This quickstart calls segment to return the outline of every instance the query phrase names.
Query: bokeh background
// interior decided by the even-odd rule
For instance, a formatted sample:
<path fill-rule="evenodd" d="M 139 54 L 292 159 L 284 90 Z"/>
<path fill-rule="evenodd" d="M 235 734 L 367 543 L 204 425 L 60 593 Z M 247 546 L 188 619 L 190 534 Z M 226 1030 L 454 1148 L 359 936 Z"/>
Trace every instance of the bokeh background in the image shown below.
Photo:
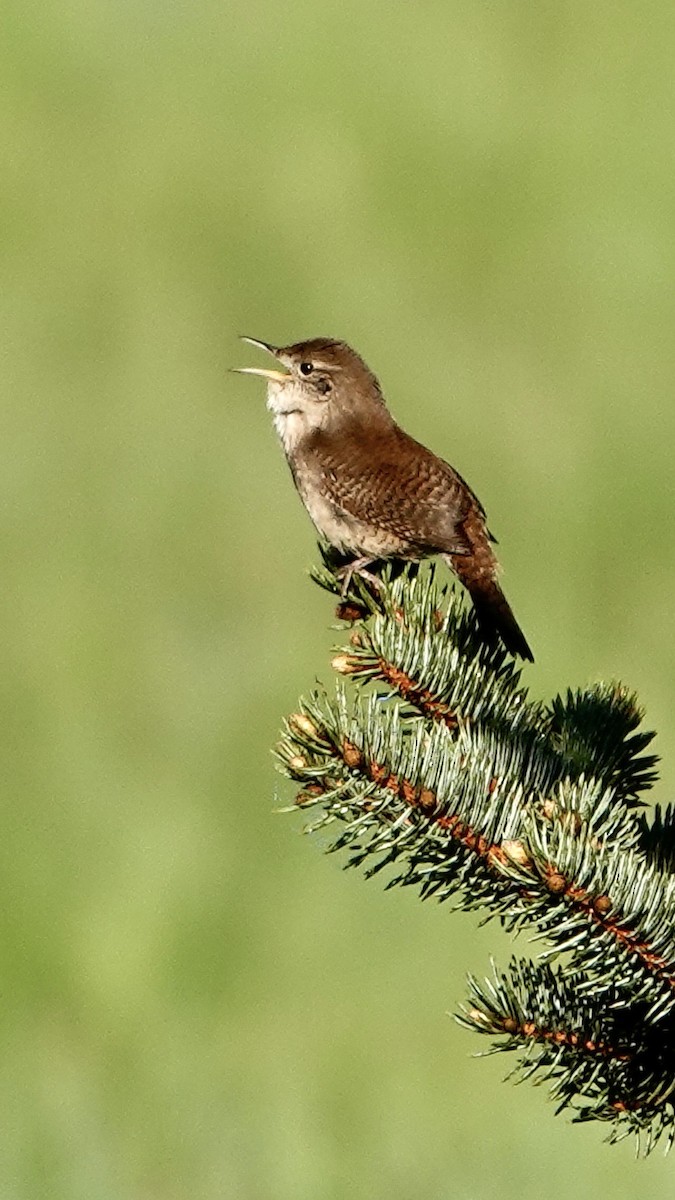
<path fill-rule="evenodd" d="M 301 817 L 273 815 L 293 792 L 275 773 L 270 751 L 282 717 L 318 679 L 330 683 L 331 607 L 304 574 L 315 555 L 313 536 L 276 445 L 259 382 L 226 372 L 262 361 L 237 333 L 283 342 L 323 333 L 351 340 L 378 372 L 397 417 L 458 467 L 481 495 L 500 540 L 508 594 L 538 657 L 528 676 L 537 697 L 600 678 L 621 678 L 640 692 L 664 762 L 656 797 L 667 802 L 675 786 L 673 595 L 675 548 L 673 501 L 675 270 L 675 9 L 663 0 L 636 7 L 627 0 L 455 0 L 393 5 L 374 0 L 124 3 L 120 0 L 5 0 L 0 17 L 2 98 L 1 252 L 2 819 L 0 841 L 0 1196 L 73 1200 L 332 1200 L 344 1197 L 402 1200 L 671 1196 L 674 1160 L 633 1161 L 632 1146 L 605 1147 L 601 1128 L 572 1128 L 538 1090 L 502 1084 L 506 1059 L 472 1060 L 480 1045 L 447 1016 L 464 994 L 464 974 L 510 952 L 499 930 L 361 880 L 300 835 Z"/>

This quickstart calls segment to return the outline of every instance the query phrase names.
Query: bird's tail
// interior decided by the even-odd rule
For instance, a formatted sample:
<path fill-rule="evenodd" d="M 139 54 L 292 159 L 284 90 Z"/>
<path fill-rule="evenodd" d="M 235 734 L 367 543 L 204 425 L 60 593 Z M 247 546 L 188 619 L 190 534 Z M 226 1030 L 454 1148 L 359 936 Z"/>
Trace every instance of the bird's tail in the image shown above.
<path fill-rule="evenodd" d="M 490 586 L 480 590 L 472 590 L 471 595 L 477 618 L 482 628 L 490 635 L 497 634 L 507 649 L 512 654 L 533 662 L 534 656 L 502 590 L 494 581 Z"/>
<path fill-rule="evenodd" d="M 511 654 L 533 662 L 534 656 L 502 590 L 492 572 L 488 573 L 485 569 L 474 569 L 479 565 L 467 556 L 453 555 L 450 561 L 453 569 L 469 592 L 473 603 L 478 621 L 487 637 L 493 640 L 497 635 Z"/>

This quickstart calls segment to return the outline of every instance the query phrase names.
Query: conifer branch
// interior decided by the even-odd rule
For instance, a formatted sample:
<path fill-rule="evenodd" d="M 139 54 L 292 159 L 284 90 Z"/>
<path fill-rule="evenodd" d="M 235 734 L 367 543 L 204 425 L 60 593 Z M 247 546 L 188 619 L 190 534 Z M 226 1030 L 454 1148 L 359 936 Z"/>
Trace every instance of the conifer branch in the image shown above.
<path fill-rule="evenodd" d="M 503 1040 L 494 1047 L 518 1051 L 520 1075 L 547 1079 L 560 1108 L 572 1108 L 576 1119 L 609 1122 L 611 1141 L 635 1132 L 646 1151 L 662 1136 L 670 1143 L 675 1125 L 675 814 L 670 807 L 650 820 L 638 808 L 655 778 L 655 757 L 646 751 L 653 735 L 638 729 L 642 714 L 633 695 L 619 685 L 601 685 L 556 697 L 549 706 L 529 699 L 519 668 L 500 646 L 487 643 L 456 591 L 437 588 L 434 567 L 384 569 L 378 589 L 354 579 L 348 597 L 341 597 L 331 558 L 324 554 L 324 567 L 313 575 L 320 585 L 340 597 L 338 614 L 359 624 L 332 662 L 341 679 L 333 699 L 314 693 L 288 721 L 277 751 L 284 771 L 300 786 L 295 806 L 317 811 L 311 830 L 332 826 L 336 832 L 331 849 L 348 851 L 347 865 L 363 865 L 370 876 L 396 864 L 385 885 L 417 886 L 422 898 L 453 899 L 457 906 L 497 917 L 512 932 L 525 929 L 545 946 L 537 962 L 514 960 L 506 973 L 470 983 L 470 999 L 460 1019 L 465 1026 Z M 550 962 L 565 953 L 565 972 L 557 972 Z"/>

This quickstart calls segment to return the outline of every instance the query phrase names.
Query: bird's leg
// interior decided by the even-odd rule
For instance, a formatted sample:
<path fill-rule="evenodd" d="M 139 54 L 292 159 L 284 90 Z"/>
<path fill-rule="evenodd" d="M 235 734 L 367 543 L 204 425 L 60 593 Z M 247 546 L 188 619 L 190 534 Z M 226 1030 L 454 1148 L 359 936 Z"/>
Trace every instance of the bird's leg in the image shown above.
<path fill-rule="evenodd" d="M 360 557 L 340 568 L 336 572 L 336 577 L 342 580 L 341 594 L 341 599 L 345 599 L 352 581 L 354 575 L 358 575 L 373 587 L 378 595 L 381 589 L 381 582 L 376 575 L 365 569 L 375 560 L 367 557 Z"/>

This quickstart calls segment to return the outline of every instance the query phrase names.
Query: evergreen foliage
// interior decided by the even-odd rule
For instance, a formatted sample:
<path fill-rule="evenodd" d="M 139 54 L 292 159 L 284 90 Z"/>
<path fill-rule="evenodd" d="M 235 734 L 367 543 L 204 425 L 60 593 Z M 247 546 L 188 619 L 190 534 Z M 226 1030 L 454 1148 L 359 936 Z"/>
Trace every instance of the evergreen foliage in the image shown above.
<path fill-rule="evenodd" d="M 518 1076 L 548 1081 L 559 1110 L 571 1109 L 575 1120 L 606 1122 L 612 1142 L 633 1132 L 645 1153 L 663 1136 L 669 1146 L 675 1132 L 675 809 L 656 810 L 650 821 L 640 809 L 643 794 L 654 782 L 656 757 L 647 751 L 652 735 L 639 729 L 642 714 L 634 696 L 619 684 L 599 685 L 558 696 L 548 705 L 529 699 L 519 667 L 500 645 L 487 643 L 457 590 L 438 587 L 434 565 L 383 567 L 379 590 L 355 578 L 337 613 L 354 624 L 348 644 L 332 661 L 340 680 L 333 697 L 315 692 L 288 720 L 277 751 L 284 770 L 300 787 L 295 807 L 316 811 L 310 830 L 333 828 L 332 850 L 347 852 L 347 866 L 363 866 L 369 876 L 390 867 L 386 886 L 415 886 L 423 898 L 452 899 L 456 906 L 498 918 L 509 931 L 525 930 L 543 946 L 537 962 L 513 959 L 507 970 L 469 983 L 469 996 L 458 1017 L 462 1024 L 493 1039 L 492 1050 L 515 1051 Z M 313 574 L 319 585 L 340 596 L 335 561 L 324 551 L 324 565 Z"/>

